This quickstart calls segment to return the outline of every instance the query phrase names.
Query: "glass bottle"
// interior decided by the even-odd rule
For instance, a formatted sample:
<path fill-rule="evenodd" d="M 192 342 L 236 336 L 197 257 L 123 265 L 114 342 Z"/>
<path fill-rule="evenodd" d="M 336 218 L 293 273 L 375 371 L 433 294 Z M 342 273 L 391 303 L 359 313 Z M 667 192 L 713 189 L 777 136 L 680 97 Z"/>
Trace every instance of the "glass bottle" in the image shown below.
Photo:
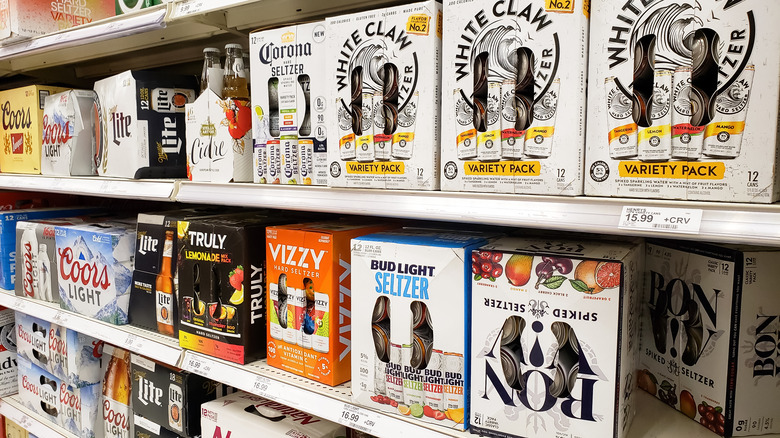
<path fill-rule="evenodd" d="M 249 95 L 246 76 L 244 78 L 244 69 L 242 53 L 242 46 L 239 44 L 228 44 L 225 46 L 226 54 L 226 59 L 223 80 L 223 99 L 229 98 L 241 102 L 244 106 L 248 106 L 249 102 Z"/>
<path fill-rule="evenodd" d="M 218 96 L 222 97 L 223 77 L 223 70 L 220 59 L 220 53 L 219 49 L 211 47 L 203 48 L 204 58 L 204 62 L 201 77 L 201 81 L 200 94 L 204 93 L 208 88 L 215 92 Z"/>

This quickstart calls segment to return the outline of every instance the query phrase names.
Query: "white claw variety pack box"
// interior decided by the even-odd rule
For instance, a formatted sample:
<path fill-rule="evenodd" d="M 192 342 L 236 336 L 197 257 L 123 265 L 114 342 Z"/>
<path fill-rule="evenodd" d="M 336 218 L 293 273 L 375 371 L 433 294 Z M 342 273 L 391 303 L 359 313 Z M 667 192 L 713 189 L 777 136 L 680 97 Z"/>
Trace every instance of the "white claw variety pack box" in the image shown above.
<path fill-rule="evenodd" d="M 780 34 L 780 1 L 714 0 L 687 0 L 629 1 L 593 0 L 588 89 L 588 116 L 585 194 L 597 196 L 646 197 L 737 202 L 772 203 L 780 197 L 778 114 L 780 61 L 777 44 Z"/>
<path fill-rule="evenodd" d="M 565 437 L 626 437 L 636 408 L 633 389 L 639 350 L 639 324 L 635 315 L 640 296 L 643 249 L 641 244 L 629 242 L 622 243 L 506 238 L 471 253 L 471 263 L 473 303 L 471 321 L 471 430 L 487 436 L 556 438 Z"/>

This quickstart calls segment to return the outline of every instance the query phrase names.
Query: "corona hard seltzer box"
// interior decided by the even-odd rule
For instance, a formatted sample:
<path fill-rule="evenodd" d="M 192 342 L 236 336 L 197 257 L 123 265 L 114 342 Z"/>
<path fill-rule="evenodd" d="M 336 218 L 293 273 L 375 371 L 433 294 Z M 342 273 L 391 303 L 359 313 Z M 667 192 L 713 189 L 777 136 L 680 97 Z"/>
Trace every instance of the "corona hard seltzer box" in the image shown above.
<path fill-rule="evenodd" d="M 327 185 L 328 159 L 327 155 L 328 139 L 326 112 L 331 104 L 326 95 L 327 75 L 321 73 L 326 57 L 326 28 L 324 20 L 310 23 L 254 32 L 250 36 L 250 55 L 252 82 L 252 86 L 253 132 L 255 144 L 254 169 L 254 181 L 260 183 Z"/>
<path fill-rule="evenodd" d="M 665 241 L 652 241 L 647 244 L 644 296 L 640 303 L 639 315 L 642 328 L 640 366 L 637 374 L 639 387 L 721 436 L 736 436 L 770 434 L 780 432 L 780 415 L 774 403 L 780 395 L 780 301 L 775 288 L 778 278 L 776 266 L 780 259 L 780 253 L 774 249 L 708 245 Z"/>
<path fill-rule="evenodd" d="M 329 186 L 432 190 L 439 190 L 439 136 L 441 21 L 441 4 L 433 0 L 332 18 L 327 19 L 328 37 L 328 51 L 325 66 L 330 92 L 327 99 L 329 123 L 328 131 L 333 144 L 328 146 Z"/>
<path fill-rule="evenodd" d="M 471 429 L 491 436 L 578 437 L 626 437 L 634 413 L 634 374 L 639 348 L 639 325 L 634 315 L 640 292 L 643 249 L 640 244 L 626 243 L 559 241 L 514 238 L 502 240 L 471 253 L 473 305 L 471 319 Z"/>
<path fill-rule="evenodd" d="M 535 194 L 582 195 L 582 168 L 584 159 L 585 93 L 589 18 L 586 2 L 552 2 L 545 0 L 504 1 L 444 0 L 445 32 L 443 55 L 442 120 L 442 190 Z"/>
<path fill-rule="evenodd" d="M 648 197 L 741 202 L 769 203 L 778 200 L 778 107 L 780 63 L 775 42 L 780 38 L 780 2 L 697 0 L 622 1 L 594 0 L 591 5 L 594 19 L 591 25 L 585 194 L 599 196 Z"/>

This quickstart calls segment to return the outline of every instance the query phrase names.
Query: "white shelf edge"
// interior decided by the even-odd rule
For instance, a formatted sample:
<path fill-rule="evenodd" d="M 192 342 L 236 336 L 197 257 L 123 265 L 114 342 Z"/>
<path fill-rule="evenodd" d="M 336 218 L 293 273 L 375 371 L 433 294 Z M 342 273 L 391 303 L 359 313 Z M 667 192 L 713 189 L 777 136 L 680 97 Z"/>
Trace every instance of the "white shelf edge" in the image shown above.
<path fill-rule="evenodd" d="M 13 421 L 29 432 L 40 438 L 78 438 L 63 428 L 50 422 L 24 407 L 16 395 L 13 396 L 7 396 L 0 399 L 0 413 Z"/>
<path fill-rule="evenodd" d="M 60 193 L 131 199 L 139 199 L 157 201 L 172 201 L 178 180 L 137 180 L 101 177 L 59 177 L 36 175 L 0 174 L 0 187 L 8 189 L 14 189 L 32 191 L 40 191 Z"/>

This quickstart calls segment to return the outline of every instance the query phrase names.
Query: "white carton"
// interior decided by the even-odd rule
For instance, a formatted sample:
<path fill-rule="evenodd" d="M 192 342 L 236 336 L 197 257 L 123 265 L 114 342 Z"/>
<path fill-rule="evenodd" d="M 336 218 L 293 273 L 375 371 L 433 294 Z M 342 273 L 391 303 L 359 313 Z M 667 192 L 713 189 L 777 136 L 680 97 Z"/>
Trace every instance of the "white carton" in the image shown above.
<path fill-rule="evenodd" d="M 327 76 L 321 71 L 326 60 L 326 28 L 324 20 L 274 29 L 253 32 L 250 36 L 250 60 L 251 66 L 254 151 L 254 183 L 271 183 L 315 185 L 326 185 L 328 165 L 327 153 L 328 141 L 328 129 L 326 125 L 326 110 L 330 110 L 326 96 Z"/>
<path fill-rule="evenodd" d="M 328 149 L 329 175 L 328 186 L 349 187 L 439 190 L 439 118 L 441 71 L 441 4 L 432 0 L 412 4 L 329 18 L 328 55 L 325 63 L 328 80 L 328 130 L 333 143 Z"/>
<path fill-rule="evenodd" d="M 585 96 L 589 14 L 586 2 L 551 2 L 547 0 L 512 1 L 444 0 L 445 21 L 444 30 L 441 144 L 442 152 L 442 190 L 581 196 L 583 192 L 583 173 L 585 129 Z"/>
<path fill-rule="evenodd" d="M 419 229 L 406 229 L 367 235 L 352 240 L 352 356 L 353 402 L 383 411 L 410 415 L 424 421 L 458 429 L 468 427 L 468 396 L 467 371 L 469 366 L 468 317 L 471 300 L 468 278 L 470 250 L 488 242 L 485 235 L 474 233 L 461 233 Z"/>
<path fill-rule="evenodd" d="M 248 438 L 260 436 L 271 438 L 286 437 L 335 438 L 347 435 L 344 426 L 331 422 L 282 404 L 240 391 L 201 405 L 201 432 L 203 437 L 217 437 Z"/>
<path fill-rule="evenodd" d="M 234 182 L 252 182 L 252 145 L 250 120 L 240 116 L 241 112 L 232 100 L 223 100 L 209 88 L 197 98 L 194 103 L 185 105 L 186 116 L 185 123 L 186 131 L 188 176 L 190 180 L 197 181 L 221 183 Z M 250 116 L 247 108 L 245 116 Z"/>
<path fill-rule="evenodd" d="M 96 93 L 91 90 L 70 90 L 56 94 L 47 96 L 44 105 L 41 165 L 41 174 L 65 176 L 78 175 L 96 175 L 97 171 L 94 160 L 95 152 L 96 133 L 94 116 Z"/>
<path fill-rule="evenodd" d="M 780 38 L 780 3 L 706 0 L 673 0 L 616 2 L 608 0 L 593 0 L 592 7 L 594 21 L 591 25 L 585 194 L 597 196 L 650 197 L 698 200 L 768 203 L 778 200 L 780 193 L 776 168 L 778 159 L 778 114 L 780 63 L 775 42 Z M 648 105 L 650 122 L 644 117 L 637 99 Z M 635 62 L 636 53 L 644 54 L 641 62 Z M 671 100 L 670 115 L 662 115 Z M 635 73 L 635 64 L 641 65 L 641 72 Z"/>
<path fill-rule="evenodd" d="M 639 352 L 639 326 L 634 317 L 640 291 L 643 248 L 641 244 L 600 242 L 566 242 L 531 239 L 507 238 L 472 252 L 473 298 L 471 337 L 471 408 L 470 427 L 477 432 L 491 436 L 578 437 L 625 437 L 634 415 L 634 374 Z"/>
<path fill-rule="evenodd" d="M 639 386 L 710 430 L 722 436 L 739 436 L 778 433 L 780 429 L 780 417 L 775 402 L 780 395 L 780 363 L 778 359 L 780 340 L 780 298 L 774 291 L 779 278 L 776 267 L 780 260 L 780 252 L 772 249 L 731 246 L 719 246 L 667 241 L 650 241 L 647 245 L 645 276 L 645 293 L 639 308 L 642 329 L 641 354 L 638 376 Z"/>
<path fill-rule="evenodd" d="M 18 391 L 18 374 L 15 330 L 14 311 L 0 306 L 0 397 L 11 395 Z"/>

